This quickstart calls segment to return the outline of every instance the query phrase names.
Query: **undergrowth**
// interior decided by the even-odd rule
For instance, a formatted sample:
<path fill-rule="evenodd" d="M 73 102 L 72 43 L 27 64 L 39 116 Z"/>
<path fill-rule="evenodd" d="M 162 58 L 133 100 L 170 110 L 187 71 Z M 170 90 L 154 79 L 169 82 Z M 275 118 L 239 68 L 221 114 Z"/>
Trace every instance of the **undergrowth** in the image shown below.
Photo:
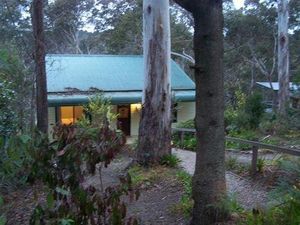
<path fill-rule="evenodd" d="M 174 213 L 180 213 L 184 215 L 185 217 L 189 217 L 191 214 L 193 206 L 192 193 L 192 176 L 190 175 L 186 172 L 182 170 L 181 170 L 177 172 L 176 177 L 183 187 L 184 191 L 179 203 L 174 205 L 172 209 L 173 212 L 174 210 Z"/>
<path fill-rule="evenodd" d="M 131 178 L 133 186 L 136 187 L 141 187 L 145 188 L 150 187 L 156 182 L 160 179 L 165 178 L 171 176 L 172 173 L 169 168 L 168 168 L 164 166 L 158 166 L 147 168 L 137 165 L 131 167 L 128 171 L 129 174 Z"/>
<path fill-rule="evenodd" d="M 300 225 L 300 176 L 299 178 L 300 170 L 300 160 L 293 158 L 294 159 L 288 158 L 290 159 L 282 159 L 277 162 L 279 167 L 281 171 L 284 175 L 280 177 L 276 186 L 270 194 L 271 199 L 273 199 L 274 204 L 265 210 L 253 210 L 253 212 L 247 212 L 246 217 L 241 219 L 240 224 L 255 225 Z"/>
<path fill-rule="evenodd" d="M 171 167 L 178 167 L 178 166 L 181 161 L 177 156 L 173 154 L 168 154 L 170 155 L 165 155 L 161 158 L 160 163 L 162 165 L 168 166 Z"/>
<path fill-rule="evenodd" d="M 0 225 L 5 225 L 7 221 L 5 215 L 3 214 L 1 215 L 0 213 Z M 0 207 L 2 207 L 4 203 L 4 201 L 1 195 L 0 198 Z"/>

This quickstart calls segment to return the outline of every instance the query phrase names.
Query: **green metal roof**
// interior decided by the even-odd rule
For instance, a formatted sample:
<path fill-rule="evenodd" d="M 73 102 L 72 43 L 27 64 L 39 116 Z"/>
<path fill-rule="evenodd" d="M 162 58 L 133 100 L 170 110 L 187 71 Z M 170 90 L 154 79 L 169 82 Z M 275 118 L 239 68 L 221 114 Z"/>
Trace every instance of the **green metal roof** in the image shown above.
<path fill-rule="evenodd" d="M 73 91 L 74 92 L 79 91 L 84 92 L 93 90 L 110 91 L 134 91 L 143 89 L 143 56 L 131 56 L 109 55 L 47 55 L 46 59 L 47 83 L 48 93 L 67 92 Z M 171 63 L 171 82 L 172 90 L 195 90 L 195 84 L 179 66 L 173 61 Z"/>
<path fill-rule="evenodd" d="M 83 94 L 57 94 L 51 93 L 49 94 L 48 95 L 48 102 L 49 106 L 64 105 L 77 105 L 84 104 L 89 102 L 89 100 L 93 95 L 92 93 L 88 94 L 89 93 Z M 128 91 L 124 92 L 104 92 L 104 96 L 110 100 L 112 104 L 126 104 L 142 102 L 142 91 Z M 194 101 L 195 99 L 195 91 L 191 90 L 176 90 L 178 91 L 173 91 L 172 95 L 175 101 L 177 102 Z"/>

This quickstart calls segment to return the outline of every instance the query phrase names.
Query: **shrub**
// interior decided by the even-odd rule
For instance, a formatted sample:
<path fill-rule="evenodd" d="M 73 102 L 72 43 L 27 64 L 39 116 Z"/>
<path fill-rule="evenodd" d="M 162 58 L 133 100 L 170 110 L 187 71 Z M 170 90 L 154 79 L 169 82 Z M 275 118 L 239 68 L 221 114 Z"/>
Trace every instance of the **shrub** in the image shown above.
<path fill-rule="evenodd" d="M 291 128 L 291 129 L 300 131 L 300 109 L 296 109 L 290 108 L 288 111 L 288 117 Z"/>
<path fill-rule="evenodd" d="M 31 170 L 31 166 L 33 161 L 32 154 L 37 145 L 45 139 L 41 135 L 37 133 L 34 139 L 27 135 L 15 135 L 5 139 L 0 137 L 0 151 L 1 155 L 0 162 L 0 177 L 1 181 L 0 186 L 3 191 L 9 191 L 10 188 L 15 187 L 19 185 L 24 185 L 28 178 Z"/>
<path fill-rule="evenodd" d="M 246 97 L 245 93 L 241 92 L 243 91 L 239 89 L 235 91 L 234 96 L 234 101 L 232 105 L 227 106 L 225 111 L 224 114 L 225 129 L 228 130 L 238 129 L 237 128 L 237 121 L 239 112 L 241 112 L 245 106 L 246 101 Z"/>
<path fill-rule="evenodd" d="M 122 194 L 128 194 L 135 195 L 131 186 L 131 180 L 129 176 L 121 179 L 121 184 L 113 187 L 108 187 L 104 190 L 102 183 L 101 168 L 108 166 L 122 146 L 122 139 L 116 132 L 111 130 L 107 127 L 88 127 L 83 128 L 73 125 L 63 125 L 54 128 L 56 141 L 50 144 L 48 148 L 41 149 L 35 153 L 32 175 L 41 179 L 49 188 L 46 207 L 38 206 L 35 210 L 31 220 L 31 224 L 57 224 L 64 220 L 72 221 L 75 224 L 104 224 L 108 223 L 115 224 L 125 224 L 126 209 L 125 205 L 121 200 Z M 92 175 L 96 174 L 97 164 L 99 164 L 98 170 L 101 183 L 99 191 L 94 185 L 85 186 L 85 179 L 87 174 Z"/>
<path fill-rule="evenodd" d="M 293 225 L 299 225 L 300 221 L 300 189 L 293 186 L 294 190 L 292 193 L 290 190 L 290 193 L 283 196 L 284 200 L 282 203 L 269 209 L 265 211 L 260 211 L 257 213 L 248 214 L 245 224 L 254 225 L 288 225 L 286 224 Z M 288 188 L 289 190 L 292 188 Z"/>
<path fill-rule="evenodd" d="M 261 121 L 264 114 L 265 108 L 264 104 L 262 102 L 262 97 L 259 93 L 255 93 L 246 98 L 245 95 L 240 101 L 240 102 L 236 108 L 230 107 L 228 107 L 225 111 L 224 118 L 225 116 L 225 126 L 227 130 L 227 131 L 236 130 L 247 129 L 256 130 L 258 127 Z"/>
<path fill-rule="evenodd" d="M 181 128 L 192 128 L 190 129 L 195 128 L 195 123 L 194 119 L 189 119 L 191 120 L 188 120 L 178 123 L 176 127 Z"/>
<path fill-rule="evenodd" d="M 257 136 L 256 132 L 252 130 L 247 130 L 241 129 L 243 130 L 233 130 L 229 132 L 228 136 L 233 137 L 249 140 L 255 140 Z M 226 141 L 226 148 L 235 149 L 249 149 L 253 146 L 246 144 L 229 141 Z"/>
<path fill-rule="evenodd" d="M 218 207 L 220 210 L 220 211 L 225 213 L 225 218 L 232 213 L 243 213 L 244 211 L 243 207 L 239 204 L 236 198 L 236 195 L 232 193 L 230 193 L 224 196 L 224 198 L 220 202 L 218 206 Z"/>
<path fill-rule="evenodd" d="M 292 225 L 296 225 L 300 224 L 300 184 L 299 186 L 300 163 L 299 159 L 288 160 L 284 159 L 284 160 L 279 161 L 279 167 L 285 172 L 286 176 L 281 176 L 278 183 L 276 188 L 271 192 L 271 196 L 278 204 L 269 208 L 265 211 L 261 211 L 254 213 L 249 214 L 244 222 L 245 224 L 262 225 L 274 225 L 272 224 L 281 225 L 285 225 L 287 224 Z"/>
<path fill-rule="evenodd" d="M 89 99 L 89 101 L 88 105 L 84 106 L 84 111 L 86 112 L 86 116 L 85 116 L 78 121 L 77 124 L 81 126 L 87 126 L 91 125 L 100 127 L 108 125 L 111 125 L 116 120 L 118 115 L 112 112 L 112 106 L 109 99 L 105 98 L 103 94 L 100 92 L 95 96 Z"/>
<path fill-rule="evenodd" d="M 15 94 L 12 88 L 12 86 L 10 82 L 2 81 L 0 83 L 0 136 L 8 136 L 15 132 L 17 125 L 16 120 L 17 122 L 16 114 L 12 113 L 13 109 L 11 102 L 15 101 Z"/>
<path fill-rule="evenodd" d="M 196 137 L 188 135 L 184 137 L 183 141 L 181 143 L 180 137 L 179 139 L 178 135 L 174 134 L 173 137 L 173 144 L 175 147 L 194 151 L 196 150 Z"/>
<path fill-rule="evenodd" d="M 263 103 L 262 102 L 262 95 L 257 93 L 253 93 L 255 94 L 250 95 L 246 100 L 245 108 L 244 111 L 248 118 L 248 125 L 250 129 L 257 129 L 260 123 L 265 111 L 265 107 Z"/>
<path fill-rule="evenodd" d="M 184 189 L 184 193 L 187 197 L 191 198 L 192 196 L 192 176 L 186 172 L 182 170 L 180 171 L 176 174 L 176 176 L 183 185 Z"/>
<path fill-rule="evenodd" d="M 266 166 L 266 160 L 263 158 L 258 158 L 257 165 L 257 170 L 259 173 L 263 172 L 263 171 Z"/>
<path fill-rule="evenodd" d="M 233 107 L 227 107 L 224 113 L 224 119 L 225 129 L 228 131 L 237 129 L 236 126 L 236 122 L 238 114 L 236 110 L 233 109 Z"/>
<path fill-rule="evenodd" d="M 229 158 L 225 160 L 225 165 L 227 170 L 233 170 L 237 169 L 239 165 L 237 159 L 237 157 L 229 157 Z"/>
<path fill-rule="evenodd" d="M 1 215 L 0 213 L 0 225 L 5 225 L 7 221 L 5 215 Z M 4 203 L 3 199 L 0 195 L 0 207 L 2 207 Z"/>
<path fill-rule="evenodd" d="M 179 204 L 175 205 L 174 209 L 181 212 L 187 217 L 189 217 L 191 214 L 193 206 L 192 193 L 192 176 L 190 175 L 186 172 L 182 170 L 176 174 L 177 178 L 182 185 L 183 185 L 184 191 Z"/>
<path fill-rule="evenodd" d="M 160 163 L 160 164 L 165 165 L 171 167 L 177 167 L 179 164 L 181 160 L 175 155 L 171 154 L 169 155 L 165 155 L 161 158 Z"/>
<path fill-rule="evenodd" d="M 42 180 L 48 187 L 47 206 L 38 205 L 32 215 L 30 223 L 35 224 L 114 224 L 118 225 L 127 224 L 137 224 L 136 220 L 132 218 L 126 219 L 126 207 L 121 197 L 128 194 L 131 198 L 137 198 L 139 194 L 132 186 L 131 177 L 128 175 L 120 178 L 120 184 L 115 186 L 110 186 L 104 189 L 102 178 L 102 168 L 107 167 L 125 144 L 123 135 L 114 130 L 110 129 L 107 111 L 109 108 L 107 103 L 101 106 L 101 100 L 98 100 L 99 105 L 93 103 L 89 104 L 90 110 L 96 118 L 92 123 L 86 122 L 82 122 L 76 125 L 62 125 L 54 127 L 54 141 L 49 145 L 40 146 L 39 150 L 33 153 L 34 162 L 32 166 L 32 176 Z M 96 174 L 97 170 L 100 183 L 98 187 L 93 184 L 88 185 L 86 181 L 86 177 Z"/>
<path fill-rule="evenodd" d="M 29 95 L 30 95 L 32 84 L 27 78 L 28 72 L 25 65 L 23 61 L 20 57 L 14 46 L 5 46 L 1 45 L 0 48 L 0 136 L 10 136 L 20 131 L 24 132 L 29 125 L 28 120 L 29 115 L 31 112 L 28 108 Z"/>

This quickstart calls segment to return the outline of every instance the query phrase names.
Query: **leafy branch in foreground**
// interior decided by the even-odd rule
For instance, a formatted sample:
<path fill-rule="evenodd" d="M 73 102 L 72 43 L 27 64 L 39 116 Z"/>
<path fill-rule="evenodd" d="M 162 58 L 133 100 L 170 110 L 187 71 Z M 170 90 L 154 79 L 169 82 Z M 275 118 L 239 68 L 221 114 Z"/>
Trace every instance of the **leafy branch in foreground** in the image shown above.
<path fill-rule="evenodd" d="M 126 217 L 126 207 L 122 197 L 124 194 L 129 196 L 131 200 L 138 197 L 138 193 L 132 186 L 131 179 L 129 175 L 120 179 L 120 184 L 115 186 L 103 187 L 101 171 L 102 166 L 107 167 L 124 145 L 123 135 L 109 128 L 108 121 L 101 121 L 101 127 L 92 123 L 86 126 L 78 125 L 61 125 L 54 128 L 54 133 L 55 141 L 48 146 L 41 149 L 35 152 L 32 176 L 37 177 L 42 179 L 49 189 L 46 208 L 40 205 L 35 209 L 31 219 L 31 224 L 112 224 L 116 225 L 129 224 L 137 224 L 136 219 Z M 100 180 L 100 185 L 96 186 L 92 184 L 88 184 L 87 179 L 89 175 L 98 175 Z M 108 120 L 104 116 L 102 120 Z"/>

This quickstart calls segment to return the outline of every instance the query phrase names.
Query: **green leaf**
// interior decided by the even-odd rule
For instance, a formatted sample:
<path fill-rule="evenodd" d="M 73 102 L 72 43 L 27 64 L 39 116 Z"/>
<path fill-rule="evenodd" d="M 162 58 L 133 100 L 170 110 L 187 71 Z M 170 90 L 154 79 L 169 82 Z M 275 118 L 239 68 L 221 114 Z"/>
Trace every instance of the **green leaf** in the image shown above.
<path fill-rule="evenodd" d="M 4 215 L 1 215 L 0 218 L 0 225 L 5 225 L 7 221 Z"/>
<path fill-rule="evenodd" d="M 4 203 L 4 201 L 1 195 L 0 198 L 0 205 L 1 207 Z"/>
<path fill-rule="evenodd" d="M 70 192 L 69 191 L 59 187 L 55 187 L 57 188 L 55 189 L 57 193 L 59 193 L 66 196 L 70 195 Z"/>
<path fill-rule="evenodd" d="M 28 135 L 22 135 L 21 134 L 20 139 L 24 145 L 25 144 L 28 143 L 31 139 L 32 138 Z"/>
<path fill-rule="evenodd" d="M 69 225 L 74 224 L 74 220 L 70 219 L 61 219 L 60 222 L 61 225 Z"/>
<path fill-rule="evenodd" d="M 53 208 L 54 204 L 54 198 L 52 193 L 49 193 L 47 196 L 47 204 L 49 208 Z"/>

